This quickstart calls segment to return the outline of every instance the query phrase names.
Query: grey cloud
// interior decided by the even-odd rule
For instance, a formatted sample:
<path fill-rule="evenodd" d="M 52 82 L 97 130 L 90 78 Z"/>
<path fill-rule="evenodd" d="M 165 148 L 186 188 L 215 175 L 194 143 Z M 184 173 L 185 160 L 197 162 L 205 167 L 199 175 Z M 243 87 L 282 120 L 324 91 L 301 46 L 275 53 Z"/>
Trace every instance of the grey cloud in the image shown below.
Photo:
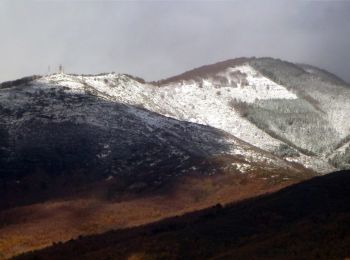
<path fill-rule="evenodd" d="M 329 70 L 350 81 L 350 54 L 348 50 L 350 45 L 350 1 L 264 1 L 260 0 L 242 1 L 85 1 L 35 1 L 5 0 L 0 2 L 0 81 L 14 79 L 25 75 L 46 73 L 48 64 L 55 70 L 61 62 L 68 72 L 83 73 L 95 73 L 112 71 L 125 72 L 151 80 L 167 77 L 198 66 L 240 56 L 270 56 L 287 60 L 312 64 Z"/>

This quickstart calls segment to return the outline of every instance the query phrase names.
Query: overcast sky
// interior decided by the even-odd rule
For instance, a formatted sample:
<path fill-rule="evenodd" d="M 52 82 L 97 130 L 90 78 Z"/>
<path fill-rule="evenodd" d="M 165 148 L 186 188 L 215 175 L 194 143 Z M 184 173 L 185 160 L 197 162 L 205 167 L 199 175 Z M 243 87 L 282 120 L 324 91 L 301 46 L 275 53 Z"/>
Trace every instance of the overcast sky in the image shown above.
<path fill-rule="evenodd" d="M 296 62 L 310 63 L 333 72 L 350 82 L 350 1 L 308 1 L 286 0 L 266 1 L 262 0 L 212 1 L 99 1 L 37 0 L 0 0 L 0 81 L 15 79 L 26 75 L 47 73 L 49 64 L 52 72 L 57 71 L 58 65 L 62 63 L 68 73 L 81 73 L 120 72 L 142 77 L 148 80 L 155 80 L 174 75 L 195 67 L 241 56 L 270 56 Z"/>

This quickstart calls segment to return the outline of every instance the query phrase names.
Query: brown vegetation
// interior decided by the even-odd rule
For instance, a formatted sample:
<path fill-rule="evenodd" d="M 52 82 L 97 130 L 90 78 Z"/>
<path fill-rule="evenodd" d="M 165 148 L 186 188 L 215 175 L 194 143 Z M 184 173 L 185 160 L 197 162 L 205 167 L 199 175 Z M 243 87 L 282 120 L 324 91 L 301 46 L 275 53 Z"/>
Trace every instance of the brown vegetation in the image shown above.
<path fill-rule="evenodd" d="M 86 237 L 19 257 L 19 259 L 186 259 L 345 259 L 350 256 L 350 171 L 345 171 L 315 178 L 305 182 L 291 186 L 274 193 L 223 206 L 220 204 L 179 217 L 170 218 L 159 222 L 144 226 L 105 233 L 105 234 Z"/>
<path fill-rule="evenodd" d="M 3 257 L 9 257 L 24 252 L 49 246 L 54 243 L 61 242 L 84 235 L 102 233 L 109 230 L 142 225 L 169 217 L 205 208 L 218 203 L 224 204 L 252 197 L 268 192 L 274 191 L 298 181 L 297 179 L 282 179 L 283 174 L 278 178 L 265 178 L 273 172 L 252 172 L 245 174 L 234 171 L 216 174 L 212 176 L 204 176 L 194 171 L 193 173 L 165 186 L 161 190 L 150 193 L 130 194 L 109 198 L 107 194 L 111 187 L 115 187 L 117 180 L 106 180 L 95 185 L 84 192 L 64 199 L 58 199 L 21 207 L 0 211 L 0 251 Z M 299 180 L 311 175 L 307 174 Z"/>

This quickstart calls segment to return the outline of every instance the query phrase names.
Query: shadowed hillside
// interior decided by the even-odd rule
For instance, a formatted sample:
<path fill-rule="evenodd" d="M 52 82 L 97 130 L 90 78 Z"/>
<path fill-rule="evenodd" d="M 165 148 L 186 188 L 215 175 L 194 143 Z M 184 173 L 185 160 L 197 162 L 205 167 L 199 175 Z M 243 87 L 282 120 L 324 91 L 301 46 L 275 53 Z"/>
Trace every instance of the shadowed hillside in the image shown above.
<path fill-rule="evenodd" d="M 272 194 L 259 197 L 224 207 L 219 204 L 208 209 L 169 219 L 143 227 L 110 232 L 103 235 L 87 237 L 19 257 L 17 259 L 152 259 L 302 259 L 343 259 L 350 256 L 350 171 L 343 171 L 312 179 L 299 184 L 294 185 Z"/>

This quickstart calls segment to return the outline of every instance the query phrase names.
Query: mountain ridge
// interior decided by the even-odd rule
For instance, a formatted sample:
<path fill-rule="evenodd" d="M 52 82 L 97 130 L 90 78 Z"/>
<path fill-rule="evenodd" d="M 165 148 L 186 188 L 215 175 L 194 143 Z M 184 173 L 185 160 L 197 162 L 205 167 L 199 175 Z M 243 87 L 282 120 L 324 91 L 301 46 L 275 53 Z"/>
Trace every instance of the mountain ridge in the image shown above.
<path fill-rule="evenodd" d="M 333 79 L 336 85 L 332 85 L 332 74 L 326 73 L 319 69 L 316 74 L 308 72 L 296 64 L 270 58 L 238 58 L 224 61 L 194 69 L 173 77 L 155 82 L 146 82 L 142 79 L 126 74 L 113 74 L 115 73 L 92 75 L 58 74 L 39 77 L 35 76 L 1 84 L 2 88 L 8 88 L 12 85 L 35 84 L 57 87 L 61 85 L 68 91 L 76 91 L 93 95 L 112 101 L 140 107 L 159 114 L 177 119 L 211 126 L 226 131 L 243 140 L 258 147 L 273 153 L 279 153 L 279 147 L 287 147 L 298 152 L 300 158 L 289 158 L 321 172 L 326 172 L 334 169 L 329 163 L 328 156 L 348 137 L 350 130 L 344 120 L 349 117 L 349 89 L 337 78 Z M 317 142 L 313 139 L 308 138 L 307 132 L 320 127 L 316 136 L 322 133 L 326 134 L 328 141 L 322 146 L 316 148 Z M 274 113 L 267 125 L 261 118 L 269 117 Z M 292 132 L 285 133 L 285 129 L 297 130 L 301 133 Z M 278 114 L 276 108 L 287 111 Z M 326 82 L 322 81 L 322 77 L 328 78 Z M 292 126 L 295 121 L 299 128 Z M 319 88 L 309 86 L 319 84 Z M 329 98 L 334 99 L 332 103 L 328 102 Z M 293 114 L 289 111 L 302 111 Z M 288 99 L 295 99 L 295 101 L 288 102 Z"/>

